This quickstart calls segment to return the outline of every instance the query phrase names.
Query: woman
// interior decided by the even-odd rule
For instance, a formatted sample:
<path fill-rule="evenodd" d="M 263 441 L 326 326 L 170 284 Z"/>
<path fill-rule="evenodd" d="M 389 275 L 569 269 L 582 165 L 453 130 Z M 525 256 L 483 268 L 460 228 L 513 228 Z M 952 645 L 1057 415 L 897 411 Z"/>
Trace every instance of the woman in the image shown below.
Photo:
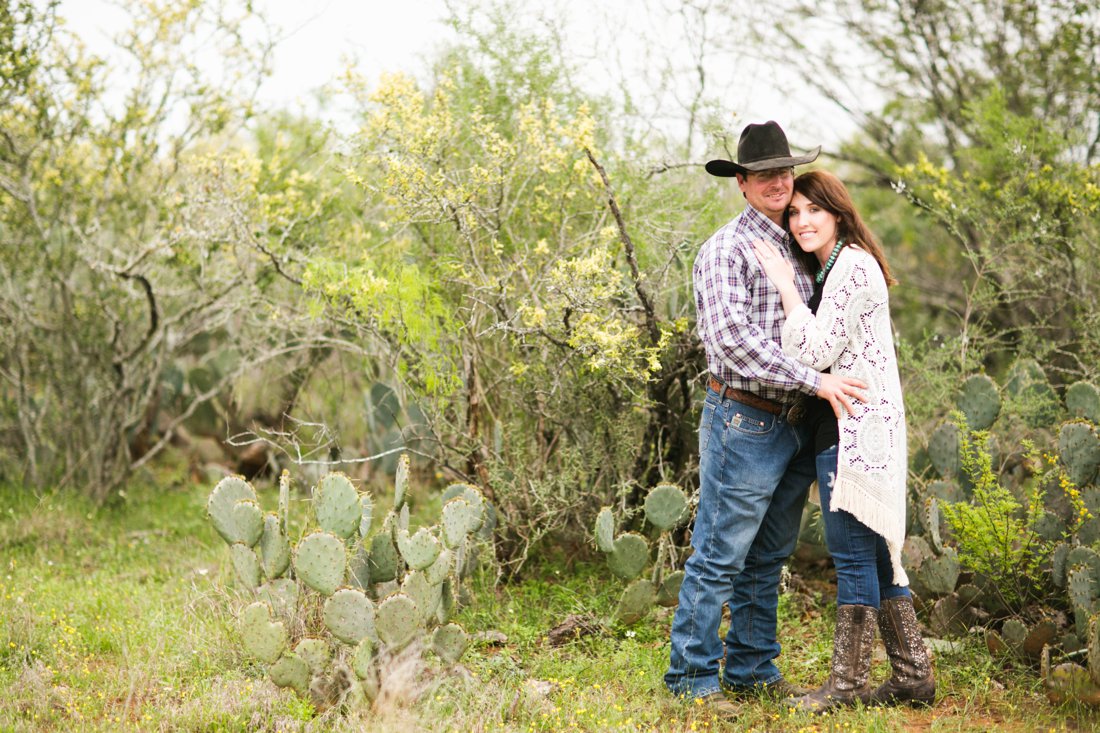
<path fill-rule="evenodd" d="M 936 688 L 926 649 L 921 639 L 900 554 L 905 535 L 907 452 L 904 411 L 890 320 L 887 287 L 894 283 L 881 246 L 862 221 L 843 183 L 829 172 L 811 171 L 796 177 L 786 224 L 812 271 L 816 271 L 814 292 L 808 305 L 803 303 L 794 284 L 793 265 L 772 245 L 759 240 L 754 248 L 764 271 L 780 293 L 787 319 L 782 331 L 783 351 L 813 368 L 859 379 L 867 384 L 866 399 L 849 414 L 836 415 L 824 400 L 812 400 L 807 415 L 813 430 L 819 493 L 827 543 L 838 574 L 837 616 L 830 676 L 820 689 L 786 702 L 794 708 L 816 712 L 855 702 L 931 704 Z M 868 682 L 876 621 L 893 668 L 892 678 L 872 692 Z"/>

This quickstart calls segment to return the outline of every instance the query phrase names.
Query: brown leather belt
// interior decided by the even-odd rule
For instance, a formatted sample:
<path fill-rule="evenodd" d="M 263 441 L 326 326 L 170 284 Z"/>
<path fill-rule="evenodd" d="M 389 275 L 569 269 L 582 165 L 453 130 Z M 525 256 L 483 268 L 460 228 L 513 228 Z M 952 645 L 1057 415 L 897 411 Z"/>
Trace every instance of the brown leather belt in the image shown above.
<path fill-rule="evenodd" d="M 766 399 L 751 393 L 724 385 L 712 376 L 708 378 L 708 387 L 725 397 L 774 415 L 782 415 L 786 408 L 781 403 Z"/>

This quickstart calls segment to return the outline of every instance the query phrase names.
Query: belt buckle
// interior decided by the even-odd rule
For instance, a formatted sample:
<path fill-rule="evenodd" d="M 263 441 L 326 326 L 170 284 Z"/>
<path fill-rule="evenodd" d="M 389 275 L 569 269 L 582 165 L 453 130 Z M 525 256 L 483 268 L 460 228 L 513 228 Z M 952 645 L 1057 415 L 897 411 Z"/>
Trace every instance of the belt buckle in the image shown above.
<path fill-rule="evenodd" d="M 806 412 L 806 399 L 803 397 L 799 397 L 790 406 L 787 411 L 787 420 L 790 425 L 798 425 L 805 418 Z"/>

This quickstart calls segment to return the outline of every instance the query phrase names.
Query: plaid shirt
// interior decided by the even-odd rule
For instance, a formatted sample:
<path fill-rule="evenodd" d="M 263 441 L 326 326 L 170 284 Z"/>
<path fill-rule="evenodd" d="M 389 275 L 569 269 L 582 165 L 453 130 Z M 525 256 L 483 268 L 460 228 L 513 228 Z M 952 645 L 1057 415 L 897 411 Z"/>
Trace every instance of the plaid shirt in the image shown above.
<path fill-rule="evenodd" d="M 812 282 L 805 270 L 791 255 L 784 230 L 750 205 L 743 212 L 709 238 L 700 249 L 693 267 L 698 332 L 703 343 L 710 373 L 731 387 L 750 392 L 764 398 L 786 403 L 794 400 L 793 389 L 813 395 L 820 384 L 820 374 L 784 355 L 780 343 L 784 314 L 780 296 L 760 266 L 751 245 L 756 238 L 771 242 L 794 264 L 796 286 L 805 303 L 812 295 Z"/>

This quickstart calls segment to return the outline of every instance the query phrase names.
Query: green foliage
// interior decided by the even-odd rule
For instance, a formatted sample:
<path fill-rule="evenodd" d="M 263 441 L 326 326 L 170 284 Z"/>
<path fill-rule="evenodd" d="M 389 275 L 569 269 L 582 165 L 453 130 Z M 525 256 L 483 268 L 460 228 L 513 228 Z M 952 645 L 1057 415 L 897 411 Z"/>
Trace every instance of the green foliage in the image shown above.
<path fill-rule="evenodd" d="M 329 203 L 340 191 L 333 178 L 311 176 L 318 163 L 300 154 L 326 144 L 317 137 L 293 151 L 282 131 L 295 125 L 289 120 L 258 123 L 271 134 L 260 146 L 264 160 L 245 144 L 244 124 L 255 118 L 251 95 L 264 76 L 270 44 L 262 19 L 247 3 L 228 13 L 215 3 L 180 0 L 124 4 L 131 24 L 118 35 L 116 54 L 111 61 L 90 54 L 55 2 L 5 4 L 0 21 L 0 63 L 5 81 L 0 92 L 0 178 L 6 195 L 0 199 L 0 225 L 7 245 L 0 250 L 5 347 L 0 353 L 0 413 L 12 428 L 0 432 L 0 464 L 31 486 L 63 484 L 105 501 L 130 472 L 147 464 L 189 425 L 223 437 L 230 390 L 244 372 L 280 353 L 293 365 L 314 343 L 292 298 L 303 245 L 328 230 Z M 193 60 L 200 56 L 214 61 L 200 69 Z"/>
<path fill-rule="evenodd" d="M 962 564 L 986 578 L 999 598 L 1012 609 L 1020 610 L 1030 601 L 1043 598 L 1047 587 L 1041 570 L 1053 551 L 1055 544 L 1042 538 L 1035 528 L 1043 515 L 1042 492 L 1036 488 L 1025 505 L 1011 492 L 1002 486 L 993 470 L 990 456 L 984 445 L 987 435 L 983 430 L 969 433 L 963 428 L 960 435 L 960 452 L 962 468 L 973 484 L 972 497 L 969 503 L 944 504 L 943 511 L 953 531 Z M 1034 448 L 1026 447 L 1033 459 L 1038 460 Z"/>

